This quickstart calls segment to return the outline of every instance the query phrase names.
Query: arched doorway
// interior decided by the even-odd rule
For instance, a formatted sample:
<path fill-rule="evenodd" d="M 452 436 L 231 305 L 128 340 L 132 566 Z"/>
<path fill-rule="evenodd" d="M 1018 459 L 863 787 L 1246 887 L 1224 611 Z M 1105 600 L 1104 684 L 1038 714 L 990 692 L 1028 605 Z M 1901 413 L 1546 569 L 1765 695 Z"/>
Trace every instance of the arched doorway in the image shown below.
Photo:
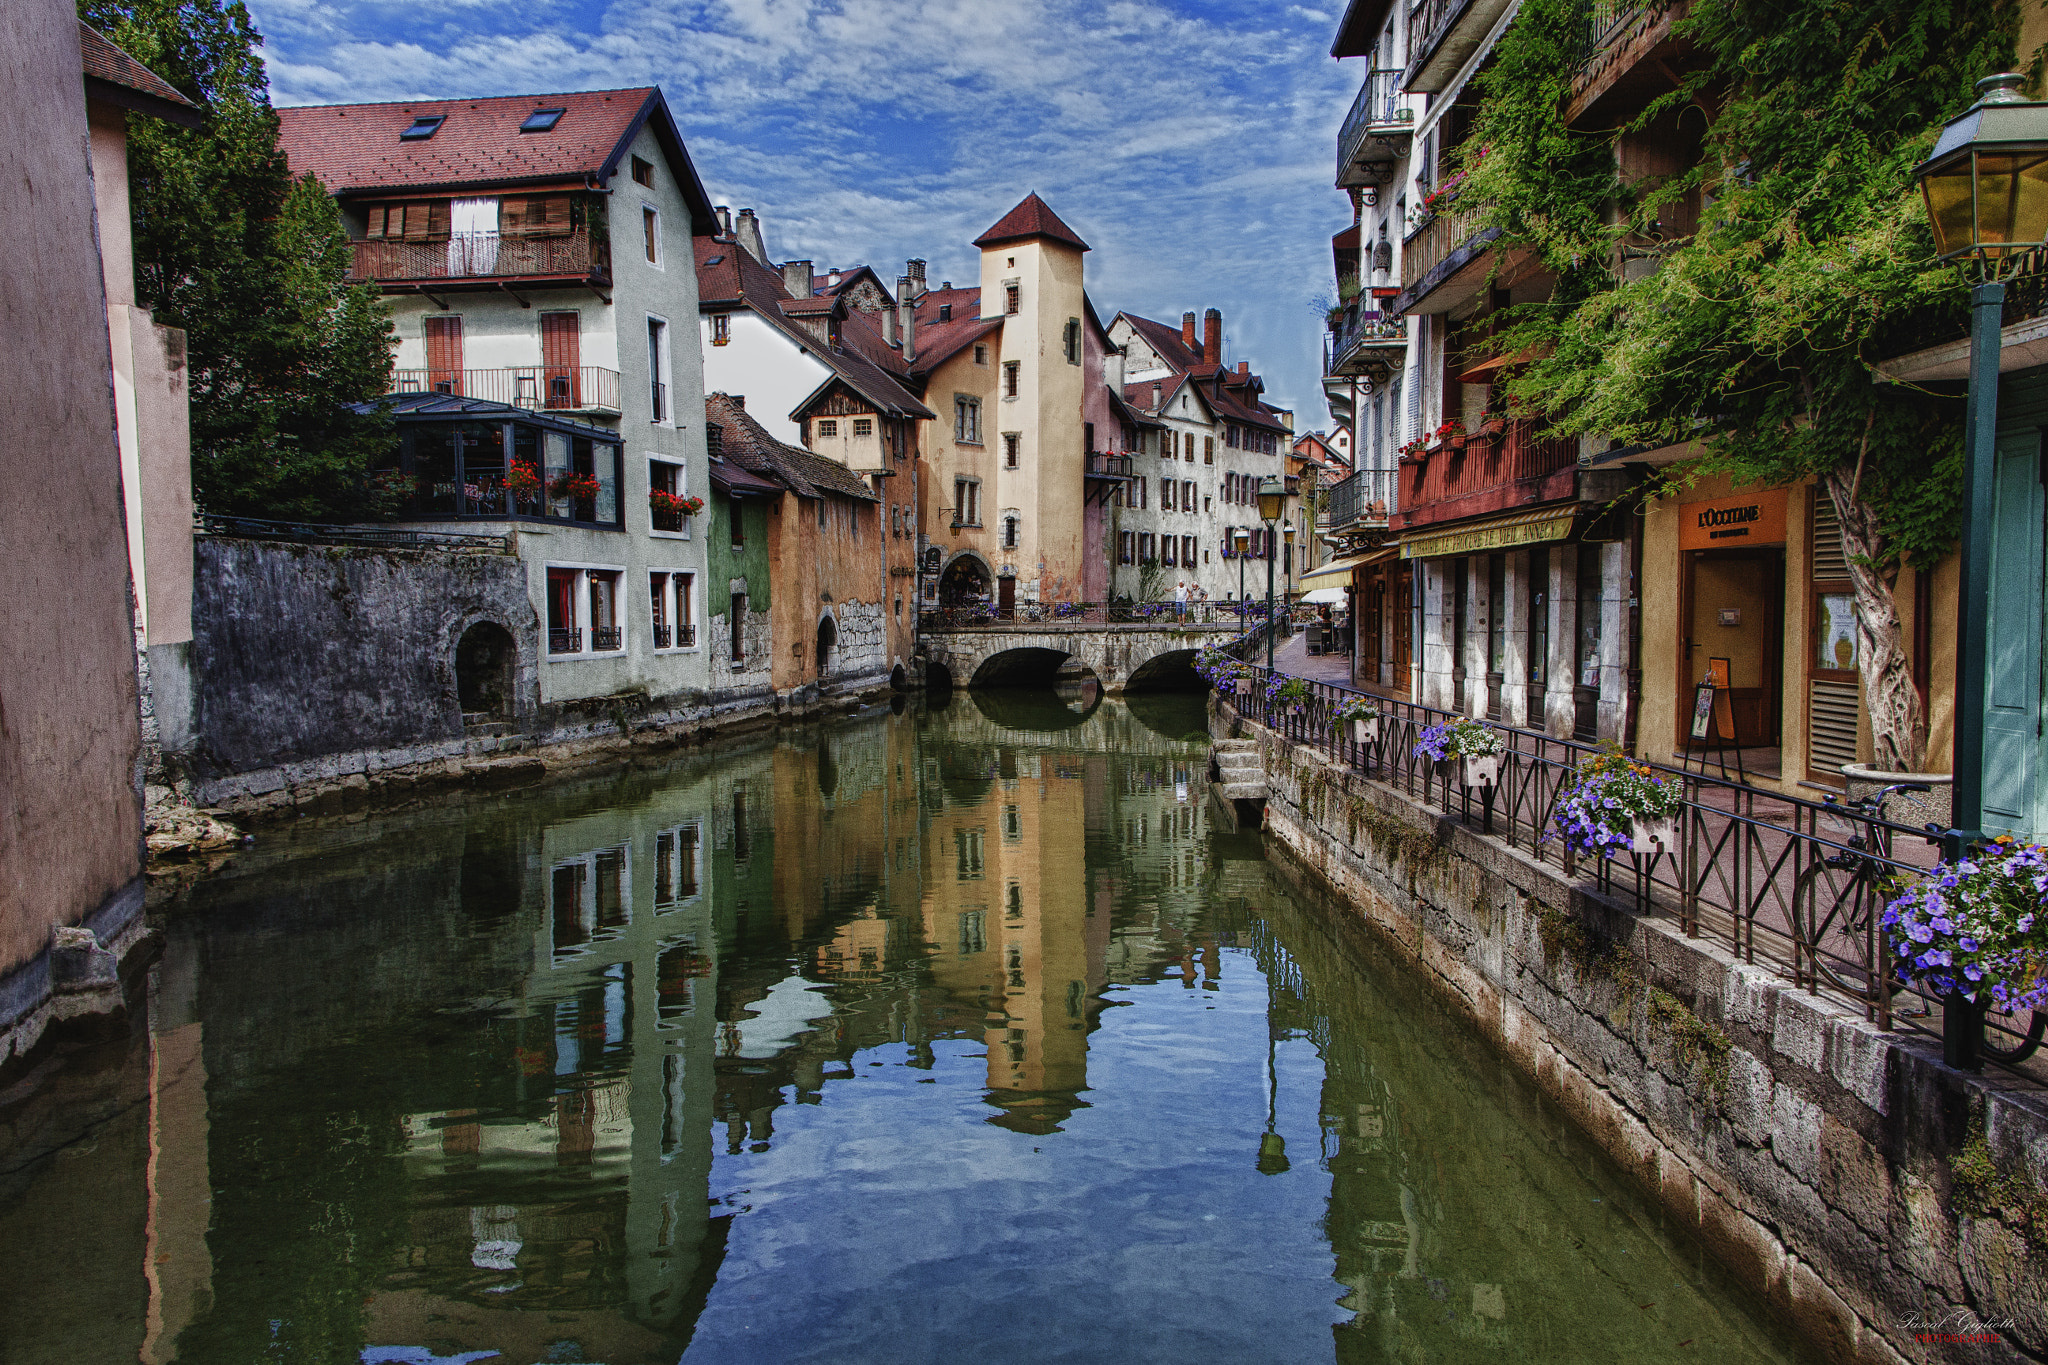
<path fill-rule="evenodd" d="M 946 567 L 940 578 L 939 591 L 941 606 L 955 607 L 978 601 L 987 601 L 991 596 L 992 578 L 986 566 L 973 555 L 963 554 Z"/>
<path fill-rule="evenodd" d="M 509 719 L 511 712 L 516 645 L 510 633 L 495 622 L 481 621 L 470 626 L 459 639 L 454 656 L 459 706 L 465 716 L 496 720 Z"/>
<path fill-rule="evenodd" d="M 818 675 L 822 678 L 827 673 L 836 643 L 836 623 L 829 614 L 820 618 L 817 627 L 815 645 L 815 653 Z"/>

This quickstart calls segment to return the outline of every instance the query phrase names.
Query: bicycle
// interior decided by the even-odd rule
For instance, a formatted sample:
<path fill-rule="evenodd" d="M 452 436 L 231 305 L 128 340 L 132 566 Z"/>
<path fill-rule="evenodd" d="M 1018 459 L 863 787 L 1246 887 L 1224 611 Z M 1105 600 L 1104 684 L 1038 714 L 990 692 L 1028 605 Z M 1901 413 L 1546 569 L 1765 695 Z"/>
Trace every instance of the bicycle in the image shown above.
<path fill-rule="evenodd" d="M 1795 944 L 1794 979 L 1798 985 L 1817 986 L 1823 977 L 1842 990 L 1876 1004 L 1882 1014 L 1888 1016 L 1891 985 L 1880 934 L 1883 909 L 1896 892 L 1897 868 L 1891 861 L 1893 827 L 1885 819 L 1885 803 L 1896 794 L 1929 792 L 1927 783 L 1899 783 L 1846 803 L 1830 794 L 1823 803 L 1840 817 L 1862 827 L 1842 841 L 1842 851 L 1815 859 L 1794 881 L 1791 921 Z M 1851 983 L 1826 964 L 1822 946 L 1831 937 L 1856 947 L 1863 983 Z M 1928 826 L 1930 845 L 1939 843 L 1934 826 Z M 1848 965 L 1838 953 L 1834 960 Z"/>

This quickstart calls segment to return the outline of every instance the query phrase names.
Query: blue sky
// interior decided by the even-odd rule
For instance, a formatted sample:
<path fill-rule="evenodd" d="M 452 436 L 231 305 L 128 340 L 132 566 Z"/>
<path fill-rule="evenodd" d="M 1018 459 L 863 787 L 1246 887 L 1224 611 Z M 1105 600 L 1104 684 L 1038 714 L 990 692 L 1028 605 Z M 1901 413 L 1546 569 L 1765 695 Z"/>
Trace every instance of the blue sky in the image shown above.
<path fill-rule="evenodd" d="M 1327 56 L 1341 0 L 1305 5 L 1249 0 L 672 0 L 441 0 L 431 5 L 375 0 L 249 0 L 266 45 L 276 104 L 553 92 L 657 83 L 663 87 L 714 202 L 757 208 L 774 259 L 812 258 L 820 269 L 868 262 L 892 282 L 909 256 L 926 257 L 933 282 L 976 278 L 973 238 L 1034 189 L 1095 248 L 1088 261 L 1089 292 L 1105 319 L 1119 308 L 1169 320 L 1214 306 L 1224 312 L 1227 360 L 1246 359 L 1266 377 L 1268 401 L 1295 408 L 1298 431 L 1328 426 L 1319 386 L 1321 322 L 1312 302 L 1332 292 L 1329 235 L 1350 221 L 1345 196 L 1332 187 L 1335 134 L 1364 68 Z"/>

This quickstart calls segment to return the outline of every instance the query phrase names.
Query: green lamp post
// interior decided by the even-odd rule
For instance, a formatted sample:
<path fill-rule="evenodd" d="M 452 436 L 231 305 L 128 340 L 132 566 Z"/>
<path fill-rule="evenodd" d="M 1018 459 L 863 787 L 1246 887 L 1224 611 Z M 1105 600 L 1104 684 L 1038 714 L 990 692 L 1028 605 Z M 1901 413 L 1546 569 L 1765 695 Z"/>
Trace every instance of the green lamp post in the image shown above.
<path fill-rule="evenodd" d="M 1275 571 L 1278 557 L 1275 545 L 1275 528 L 1282 515 L 1285 496 L 1284 486 L 1279 479 L 1270 476 L 1262 481 L 1257 491 L 1257 499 L 1260 515 L 1266 529 L 1265 550 L 1268 561 L 1267 609 L 1266 618 L 1267 652 L 1267 667 L 1270 672 L 1274 665 L 1275 637 Z"/>
<path fill-rule="evenodd" d="M 1990 551 L 2004 281 L 2002 277 L 2021 257 L 2048 242 L 2048 102 L 2025 100 L 2018 92 L 2026 77 L 2002 72 L 1979 81 L 1979 102 L 1945 126 L 1930 156 L 1913 172 L 1924 194 L 1939 260 L 1974 260 L 1977 278 L 1972 292 L 1969 377 L 1965 415 L 1965 450 L 1951 825 L 1945 837 L 1946 856 L 1956 859 L 1981 833 Z M 1981 1064 L 1981 1021 L 1975 1008 L 1959 995 L 1944 1005 L 1944 1053 L 1950 1065 L 1975 1071 Z"/>
<path fill-rule="evenodd" d="M 1246 597 L 1244 578 L 1245 570 L 1245 561 L 1249 554 L 1250 532 L 1242 527 L 1233 530 L 1232 536 L 1235 553 L 1239 563 L 1240 575 L 1240 589 L 1237 608 L 1240 626 L 1243 622 L 1244 604 Z"/>

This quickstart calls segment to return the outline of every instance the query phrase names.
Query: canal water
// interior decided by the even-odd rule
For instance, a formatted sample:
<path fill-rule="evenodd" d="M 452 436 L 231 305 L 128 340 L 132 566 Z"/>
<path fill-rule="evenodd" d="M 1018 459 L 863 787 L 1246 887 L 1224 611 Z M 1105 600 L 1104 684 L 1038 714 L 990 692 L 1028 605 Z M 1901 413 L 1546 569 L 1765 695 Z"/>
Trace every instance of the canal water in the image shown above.
<path fill-rule="evenodd" d="M 15 1365 L 96 1362 L 602 1362 L 1222 1362 L 1798 1360 L 1796 1347 L 1499 1056 L 1447 1013 L 1344 915 L 1301 889 L 1207 804 L 1201 702 L 1186 695 L 1097 702 L 1026 693 L 962 695 L 564 786 L 270 835 L 161 913 L 162 947 L 133 1023 L 0 1093 L 0 1359 Z"/>

